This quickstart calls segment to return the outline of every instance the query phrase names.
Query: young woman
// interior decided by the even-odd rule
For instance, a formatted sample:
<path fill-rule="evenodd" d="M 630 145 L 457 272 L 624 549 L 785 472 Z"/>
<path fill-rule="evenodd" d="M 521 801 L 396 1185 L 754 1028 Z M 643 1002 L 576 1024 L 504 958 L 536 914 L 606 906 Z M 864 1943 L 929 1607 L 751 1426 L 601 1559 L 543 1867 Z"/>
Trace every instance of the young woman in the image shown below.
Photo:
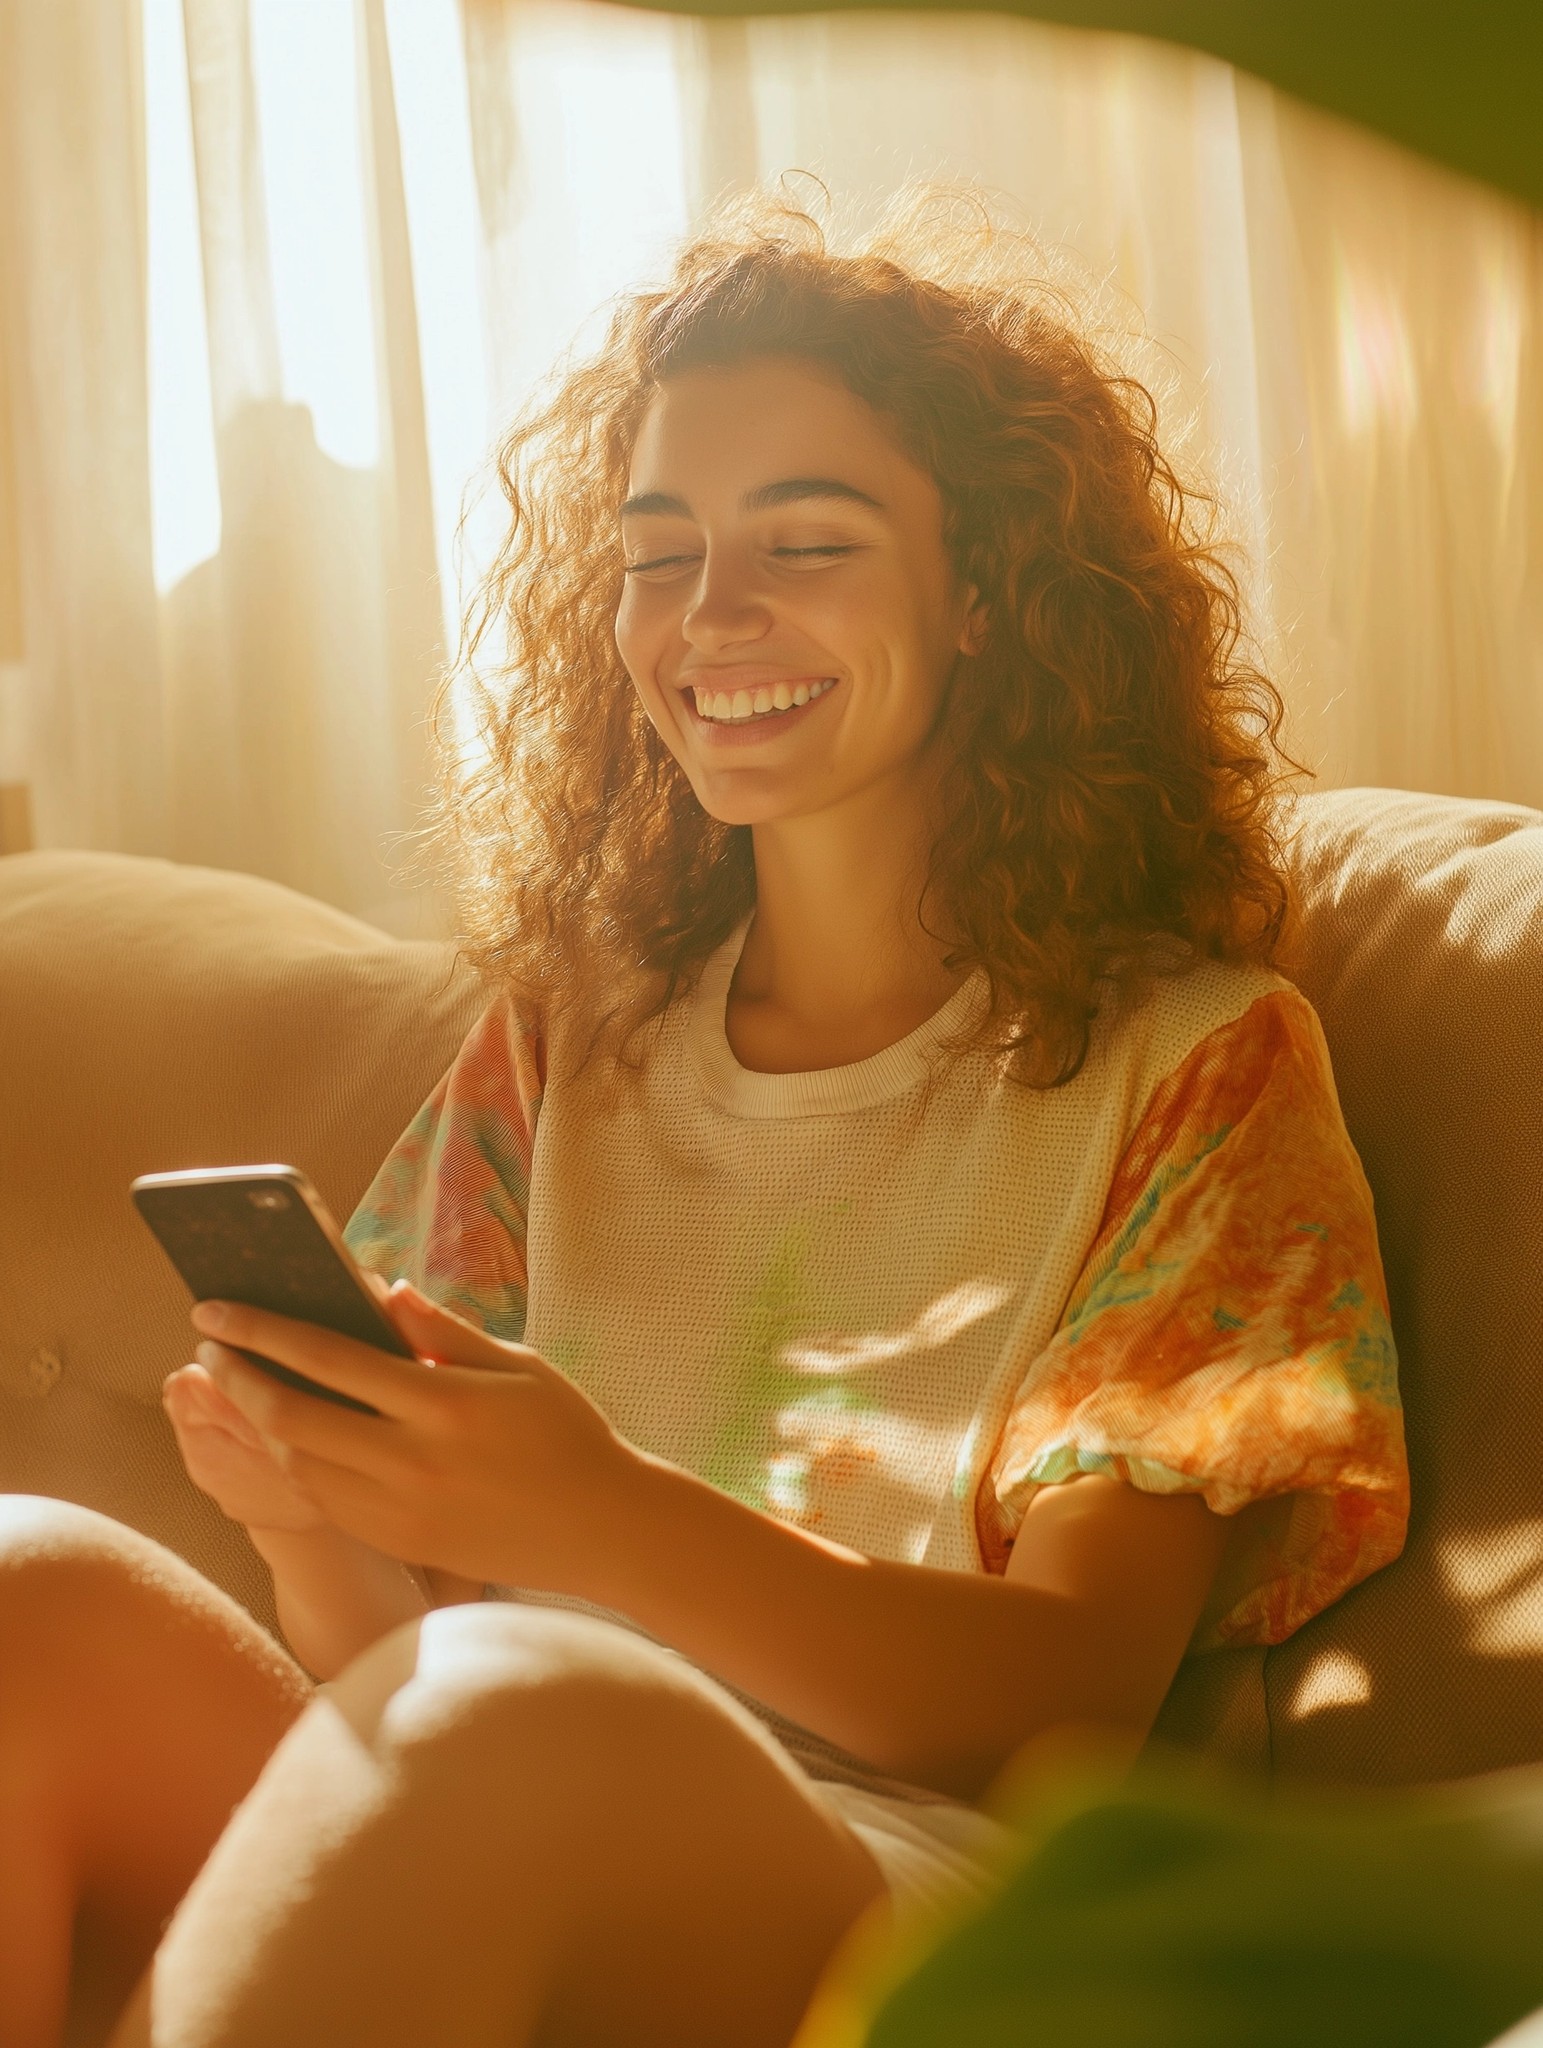
<path fill-rule="evenodd" d="M 448 1073 L 379 1172 L 347 1232 L 423 1364 L 241 1308 L 200 1307 L 198 1357 L 165 1390 L 188 1467 L 269 1560 L 292 1662 L 181 1563 L 101 1519 L 44 1502 L 13 1503 L 0 1550 L 0 2044 L 44 2048 L 62 2029 L 69 1957 L 112 1997 L 153 1957 L 115 2044 L 786 2044 L 831 1949 L 866 1907 L 904 1911 L 980 1881 L 1003 1834 L 977 1802 L 1024 1744 L 1073 1723 L 1139 1747 L 1187 1648 L 1277 1640 L 1399 1550 L 1407 1504 L 1399 1406 L 1369 1192 L 1344 1131 L 1316 1018 L 1270 964 L 1287 905 L 1272 829 L 1278 701 L 1239 657 L 1234 585 L 1195 534 L 1141 389 L 1112 375 L 1029 279 L 934 282 L 922 255 L 832 255 L 804 216 L 769 208 L 686 249 L 669 287 L 624 300 L 602 351 L 509 439 L 502 470 L 514 517 L 485 614 L 506 642 L 474 768 L 452 759 L 444 830 L 463 866 L 464 942 L 491 1000 Z M 378 1406 L 373 1418 L 285 1390 L 244 1363 L 236 1347 L 257 1348 Z"/>

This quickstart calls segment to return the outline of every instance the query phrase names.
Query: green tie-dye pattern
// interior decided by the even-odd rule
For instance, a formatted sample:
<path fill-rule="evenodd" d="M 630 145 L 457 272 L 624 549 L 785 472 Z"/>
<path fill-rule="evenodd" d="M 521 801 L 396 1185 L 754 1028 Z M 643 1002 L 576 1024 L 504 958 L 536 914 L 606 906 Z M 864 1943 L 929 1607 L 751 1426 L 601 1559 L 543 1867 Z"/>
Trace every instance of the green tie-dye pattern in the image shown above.
<path fill-rule="evenodd" d="M 1328 1303 L 1329 1313 L 1358 1312 L 1352 1336 L 1339 1338 L 1326 1345 L 1322 1354 L 1325 1380 L 1361 1393 L 1384 1405 L 1400 1406 L 1397 1379 L 1397 1357 L 1391 1326 L 1382 1310 L 1369 1300 L 1363 1287 L 1354 1280 L 1346 1281 Z"/>
<path fill-rule="evenodd" d="M 1233 1127 L 1229 1123 L 1203 1140 L 1193 1157 L 1183 1164 L 1166 1164 L 1159 1168 L 1091 1275 L 1088 1290 L 1082 1301 L 1069 1309 L 1065 1319 L 1069 1345 L 1078 1343 L 1093 1318 L 1107 1309 L 1131 1305 L 1151 1297 L 1159 1277 L 1180 1270 L 1179 1262 L 1148 1262 L 1131 1273 L 1120 1272 L 1121 1263 L 1137 1243 L 1162 1201 L 1223 1143 Z"/>
<path fill-rule="evenodd" d="M 1079 1475 L 1103 1475 L 1127 1479 L 1154 1493 L 1172 1494 L 1194 1490 L 1194 1479 L 1159 1462 L 1127 1454 L 1117 1457 L 1074 1445 L 1059 1444 L 1048 1447 L 1034 1460 L 1025 1476 L 1036 1485 L 1055 1485 Z"/>
<path fill-rule="evenodd" d="M 1380 1309 L 1372 1306 L 1367 1309 L 1367 1321 L 1358 1332 L 1347 1370 L 1352 1384 L 1382 1405 L 1395 1408 L 1401 1406 L 1397 1377 L 1397 1355 L 1391 1325 Z"/>
<path fill-rule="evenodd" d="M 523 1167 L 517 1152 L 484 1141 L 485 1131 L 477 1132 L 478 1147 L 498 1177 L 482 1194 L 482 1208 L 509 1241 L 525 1247 L 527 1194 Z M 524 1286 L 507 1285 L 495 1295 L 488 1293 L 479 1297 L 483 1327 L 491 1334 L 511 1343 L 523 1340 L 527 1311 L 527 1295 Z"/>
<path fill-rule="evenodd" d="M 403 1277 L 492 1336 L 515 1343 L 523 1338 L 526 1316 L 525 1290 L 517 1285 L 484 1288 L 459 1271 L 452 1274 L 426 1271 L 427 1227 L 419 1208 L 425 1191 L 438 1187 L 442 1158 L 453 1135 L 451 1122 L 433 1097 L 422 1106 L 343 1229 L 344 1242 L 361 1264 L 391 1280 Z M 518 1149 L 501 1138 L 498 1124 L 481 1119 L 468 1135 L 492 1176 L 480 1196 L 481 1206 L 503 1236 L 519 1246 L 525 1242 L 526 1175 Z"/>
<path fill-rule="evenodd" d="M 784 1362 L 789 1342 L 814 1322 L 806 1295 L 806 1271 L 816 1230 L 823 1238 L 852 1207 L 849 1201 L 839 1201 L 817 1215 L 796 1219 L 780 1237 L 758 1283 L 727 1319 L 716 1380 L 718 1425 L 701 1470 L 709 1481 L 746 1504 L 768 1512 L 786 1511 L 790 1502 L 773 1500 L 770 1488 L 776 1416 L 796 1403 L 803 1413 L 853 1414 L 873 1411 L 879 1404 L 841 1375 L 811 1377 Z"/>
<path fill-rule="evenodd" d="M 1352 1335 L 1330 1341 L 1316 1355 L 1325 1385 L 1342 1393 L 1345 1386 L 1385 1406 L 1399 1407 L 1396 1349 L 1388 1319 L 1375 1305 L 1366 1304 L 1361 1290 L 1352 1286 L 1341 1295 L 1355 1294 L 1360 1300 L 1351 1304 L 1338 1297 L 1332 1306 L 1364 1306 L 1364 1319 L 1358 1320 Z"/>
<path fill-rule="evenodd" d="M 381 1166 L 343 1230 L 343 1239 L 357 1260 L 392 1278 L 407 1274 L 415 1244 L 418 1206 L 425 1183 L 424 1165 L 429 1155 L 431 1135 L 438 1115 L 433 1099 L 423 1104 L 394 1149 Z"/>

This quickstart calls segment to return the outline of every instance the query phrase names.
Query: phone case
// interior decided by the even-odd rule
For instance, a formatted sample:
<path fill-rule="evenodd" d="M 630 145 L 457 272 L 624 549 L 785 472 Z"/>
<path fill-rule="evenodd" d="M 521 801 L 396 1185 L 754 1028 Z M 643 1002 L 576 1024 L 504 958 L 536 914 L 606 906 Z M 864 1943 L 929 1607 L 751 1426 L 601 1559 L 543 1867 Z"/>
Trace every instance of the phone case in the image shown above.
<path fill-rule="evenodd" d="M 272 1164 L 140 1176 L 131 1186 L 132 1200 L 196 1298 L 233 1300 L 325 1327 L 397 1356 L 413 1357 L 360 1274 L 322 1200 L 299 1169 Z M 320 1384 L 289 1367 L 243 1349 L 245 1356 L 273 1377 L 317 1396 L 364 1413 L 379 1413 L 368 1404 Z"/>

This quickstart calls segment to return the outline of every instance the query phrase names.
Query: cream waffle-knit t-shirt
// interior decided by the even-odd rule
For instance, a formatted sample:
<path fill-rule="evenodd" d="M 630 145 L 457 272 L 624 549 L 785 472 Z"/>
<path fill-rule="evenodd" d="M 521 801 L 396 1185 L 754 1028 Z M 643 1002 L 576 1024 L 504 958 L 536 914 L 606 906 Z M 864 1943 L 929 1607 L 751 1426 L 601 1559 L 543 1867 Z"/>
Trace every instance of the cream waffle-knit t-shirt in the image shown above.
<path fill-rule="evenodd" d="M 1140 1009 L 1096 1020 L 1086 1064 L 1070 1083 L 1039 1092 L 1005 1076 L 988 1052 L 950 1049 L 985 998 L 973 979 L 928 1023 L 873 1058 L 825 1071 L 770 1076 L 740 1067 L 725 1037 L 725 1008 L 743 928 L 648 1034 L 637 1069 L 579 1057 L 580 1040 L 497 997 L 376 1177 L 345 1233 L 361 1263 L 413 1283 L 494 1333 L 529 1344 L 579 1384 L 627 1439 L 761 1509 L 873 1556 L 964 1571 L 1001 1570 L 1035 1488 L 1098 1470 L 1155 1491 L 1196 1490 L 1237 1533 L 1196 1644 L 1277 1640 L 1399 1549 L 1408 1505 L 1400 1415 L 1369 1191 L 1342 1124 L 1318 1021 L 1299 993 L 1271 972 L 1212 963 L 1159 983 Z M 762 1709 L 763 1716 L 813 1774 L 904 1793 Z"/>

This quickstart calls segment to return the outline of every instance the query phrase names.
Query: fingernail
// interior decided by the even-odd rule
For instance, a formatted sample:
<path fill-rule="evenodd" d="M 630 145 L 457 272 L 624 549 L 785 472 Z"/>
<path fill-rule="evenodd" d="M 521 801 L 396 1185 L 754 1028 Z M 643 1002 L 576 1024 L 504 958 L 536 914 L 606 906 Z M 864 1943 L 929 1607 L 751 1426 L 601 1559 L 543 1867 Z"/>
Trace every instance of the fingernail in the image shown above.
<path fill-rule="evenodd" d="M 206 1300 L 196 1304 L 192 1312 L 191 1319 L 196 1327 L 213 1332 L 224 1328 L 229 1320 L 227 1308 L 223 1302 L 216 1300 Z"/>

